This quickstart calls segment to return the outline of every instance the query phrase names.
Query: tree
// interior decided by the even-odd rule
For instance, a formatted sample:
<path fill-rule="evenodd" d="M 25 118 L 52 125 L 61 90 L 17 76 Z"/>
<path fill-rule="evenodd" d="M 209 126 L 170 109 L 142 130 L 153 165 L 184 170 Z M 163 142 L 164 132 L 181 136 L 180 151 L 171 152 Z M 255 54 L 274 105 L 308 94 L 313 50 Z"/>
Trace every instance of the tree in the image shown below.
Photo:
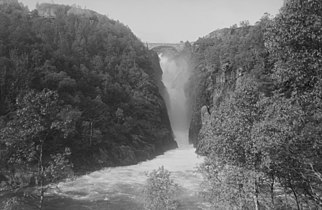
<path fill-rule="evenodd" d="M 260 140 L 263 142 L 270 142 L 265 149 L 269 155 L 272 170 L 279 177 L 281 184 L 293 194 L 299 210 L 301 201 L 309 199 L 321 206 L 322 201 L 319 195 L 321 195 L 321 181 L 319 177 L 322 171 L 321 158 L 322 135 L 321 128 L 322 124 L 321 111 L 322 49 L 322 34 L 320 29 L 322 26 L 322 2 L 318 0 L 289 0 L 282 9 L 280 14 L 275 18 L 265 38 L 265 43 L 269 51 L 271 60 L 274 61 L 274 68 L 271 76 L 275 84 L 275 96 L 270 97 L 263 100 L 263 104 L 266 104 L 266 108 L 263 121 L 260 127 Z"/>
<path fill-rule="evenodd" d="M 243 208 L 235 203 L 246 203 L 252 209 L 258 209 L 264 206 L 269 209 L 281 207 L 279 205 L 300 209 L 305 205 L 312 207 L 321 206 L 321 183 L 322 166 L 321 162 L 322 130 L 322 32 L 322 2 L 318 0 L 289 0 L 273 20 L 267 15 L 258 23 L 254 26 L 227 29 L 215 31 L 205 38 L 195 43 L 196 48 L 194 56 L 197 60 L 197 66 L 198 74 L 207 75 L 210 71 L 212 80 L 205 89 L 213 91 L 206 101 L 197 100 L 210 108 L 210 122 L 205 122 L 199 136 L 198 152 L 208 157 L 201 170 L 205 177 L 204 196 L 215 203 L 225 203 L 239 209 Z M 211 76 L 206 76 L 200 83 L 206 84 Z M 277 195 L 283 191 L 287 200 Z M 245 195 L 244 200 L 239 200 L 239 194 Z M 253 204 L 248 203 L 251 197 L 255 198 Z M 205 96 L 205 90 L 200 95 Z"/>
<path fill-rule="evenodd" d="M 56 92 L 48 90 L 44 90 L 38 93 L 34 91 L 30 91 L 20 99 L 17 99 L 17 106 L 18 108 L 14 117 L 0 133 L 1 141 L 4 142 L 10 151 L 8 158 L 8 163 L 14 165 L 28 165 L 32 168 L 33 163 L 37 163 L 37 168 L 36 181 L 40 188 L 40 194 L 39 209 L 42 209 L 45 189 L 44 185 L 46 181 L 53 181 L 61 177 L 61 175 L 65 173 L 64 168 L 72 166 L 66 158 L 70 155 L 70 151 L 67 147 L 64 152 L 59 154 L 52 154 L 49 146 L 59 142 L 59 137 L 65 138 L 74 131 L 75 123 L 80 116 L 80 112 L 68 106 L 64 106 L 59 100 Z M 52 160 L 48 161 L 48 157 Z"/>
<path fill-rule="evenodd" d="M 176 200 L 176 195 L 178 191 L 178 185 L 174 183 L 174 182 L 171 178 L 171 173 L 162 166 L 156 170 L 154 170 L 150 173 L 148 175 L 147 183 L 144 190 L 145 204 L 145 208 L 149 210 L 172 210 L 177 209 L 178 203 Z"/>
<path fill-rule="evenodd" d="M 252 197 L 254 204 L 252 205 L 255 209 L 259 209 L 260 203 L 259 197 L 260 193 L 260 184 L 263 178 L 261 173 L 262 167 L 262 160 L 261 147 L 257 144 L 257 140 L 254 135 L 254 128 L 260 118 L 260 110 L 257 104 L 260 98 L 259 85 L 257 81 L 250 75 L 244 75 L 237 84 L 235 92 L 231 94 L 230 98 L 226 99 L 213 114 L 214 118 L 212 124 L 212 133 L 208 135 L 208 139 L 204 139 L 199 148 L 204 154 L 208 154 L 208 166 L 211 161 L 215 162 L 212 164 L 210 163 L 212 170 L 206 167 L 202 167 L 202 172 L 206 174 L 206 177 L 213 177 L 214 170 L 217 171 L 215 178 L 211 178 L 207 181 L 216 180 L 221 180 L 215 185 L 222 185 L 222 190 L 229 190 L 227 198 L 222 198 L 219 192 L 214 195 L 220 197 L 212 197 L 216 200 L 220 200 L 224 199 L 230 205 L 234 205 L 238 208 L 243 208 L 238 204 L 248 206 Z M 208 194 L 213 195 L 214 190 L 210 189 Z M 207 144 L 205 141 L 211 141 Z M 238 196 L 238 203 L 236 200 Z"/>
<path fill-rule="evenodd" d="M 45 172 L 52 155 L 63 154 L 66 147 L 72 151 L 71 159 L 75 165 L 74 170 L 90 171 L 103 166 L 116 165 L 122 163 L 125 156 L 120 156 L 118 148 L 128 146 L 133 151 L 146 150 L 142 153 L 135 153 L 131 159 L 131 163 L 147 159 L 156 154 L 176 146 L 164 105 L 160 94 L 157 85 L 161 85 L 161 78 L 154 77 L 162 73 L 157 59 L 151 60 L 150 54 L 157 58 L 157 54 L 147 50 L 144 46 L 127 27 L 93 11 L 61 5 L 42 4 L 37 7 L 38 12 L 30 12 L 19 3 L 12 3 L 8 1 L 0 3 L 0 128 L 11 127 L 12 131 L 4 129 L 2 134 L 9 133 L 4 141 L 0 142 L 0 163 L 5 162 L 10 166 L 9 160 L 28 155 L 32 157 L 38 156 L 43 147 Z M 27 116 L 27 120 L 19 120 L 16 111 L 23 112 L 22 96 L 34 89 L 34 97 L 46 88 L 59 94 L 58 110 L 52 111 L 58 113 L 57 118 L 44 116 L 36 112 L 35 116 Z M 65 140 L 64 136 L 66 126 L 58 122 L 69 120 L 67 118 L 75 119 L 76 123 L 71 123 L 71 131 Z M 137 92 L 140 96 L 139 105 L 133 97 Z M 27 167 L 38 166 L 36 160 L 30 162 Z M 42 123 L 48 120 L 53 122 L 53 127 Z M 31 127 L 20 131 L 17 127 L 23 127 L 22 124 Z M 9 169 L 3 167 L 5 176 L 11 173 Z M 20 98 L 19 107 L 16 103 L 16 98 Z M 151 145 L 155 146 L 156 150 L 149 150 Z M 51 17 L 42 17 L 49 12 Z M 26 166 L 21 171 L 30 171 Z M 27 122 L 32 118 L 36 123 Z M 81 117 L 77 120 L 79 114 L 81 109 Z M 117 112 L 118 108 L 124 112 Z M 28 112 L 21 114 L 26 116 Z M 22 163 L 27 159 L 23 158 Z"/>
<path fill-rule="evenodd" d="M 321 75 L 321 71 L 320 71 L 322 63 L 321 58 L 322 54 L 322 32 L 319 30 L 322 25 L 321 19 L 322 15 L 322 2 L 318 0 L 290 0 L 282 9 L 280 14 L 275 18 L 265 37 L 265 44 L 269 51 L 271 57 L 275 62 L 275 66 L 273 76 L 278 84 L 280 91 L 286 96 L 296 95 L 299 96 L 305 92 L 310 92 Z"/>
<path fill-rule="evenodd" d="M 211 204 L 214 208 L 219 209 L 255 209 L 253 194 L 254 195 L 254 180 L 255 174 L 251 171 L 243 169 L 245 168 L 224 164 L 219 158 L 212 156 L 212 158 L 208 157 L 205 159 L 204 163 L 200 166 L 199 170 L 203 177 L 203 181 L 201 185 L 201 189 L 202 189 L 200 193 L 203 199 Z"/>

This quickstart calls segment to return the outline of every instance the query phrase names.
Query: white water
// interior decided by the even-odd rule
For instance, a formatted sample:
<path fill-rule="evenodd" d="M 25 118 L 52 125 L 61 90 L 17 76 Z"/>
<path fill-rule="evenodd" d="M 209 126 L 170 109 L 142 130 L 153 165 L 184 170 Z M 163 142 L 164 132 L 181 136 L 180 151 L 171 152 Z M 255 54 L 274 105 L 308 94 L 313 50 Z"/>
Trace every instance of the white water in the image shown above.
<path fill-rule="evenodd" d="M 90 209 L 142 209 L 142 204 L 139 208 L 134 208 L 134 204 L 142 203 L 142 190 L 146 180 L 146 173 L 158 168 L 162 165 L 166 169 L 172 172 L 172 177 L 182 190 L 180 198 L 182 203 L 185 203 L 185 207 L 181 207 L 181 209 L 200 209 L 199 201 L 196 199 L 199 185 L 201 181 L 200 175 L 196 171 L 196 167 L 204 160 L 195 154 L 195 149 L 188 144 L 188 126 L 189 126 L 186 102 L 186 98 L 184 94 L 184 85 L 188 79 L 188 75 L 184 68 L 166 57 L 160 55 L 160 63 L 163 70 L 163 81 L 169 94 L 170 102 L 167 102 L 169 116 L 173 130 L 175 135 L 175 139 L 178 143 L 179 149 L 166 152 L 164 155 L 159 156 L 152 160 L 143 162 L 136 165 L 121 167 L 108 168 L 77 178 L 76 180 L 59 183 L 55 190 L 55 194 L 61 197 L 70 198 L 74 201 L 66 208 L 66 204 L 59 206 L 53 209 L 79 209 L 75 201 L 90 202 L 86 208 Z M 104 206 L 97 207 L 99 201 L 105 201 Z M 113 207 L 107 206 L 109 202 L 113 203 Z"/>
<path fill-rule="evenodd" d="M 169 95 L 169 101 L 166 102 L 169 116 L 172 128 L 177 142 L 179 147 L 184 147 L 188 145 L 188 140 L 189 120 L 189 116 L 187 104 L 187 99 L 185 95 L 184 90 L 185 86 L 188 81 L 190 74 L 188 66 L 186 60 L 180 59 L 174 60 L 162 54 L 159 55 L 160 60 L 160 64 L 163 71 L 163 76 L 162 80 L 166 88 Z"/>
<path fill-rule="evenodd" d="M 198 189 L 200 178 L 196 171 L 196 166 L 201 163 L 202 159 L 197 157 L 192 147 L 185 147 L 187 148 L 169 151 L 162 155 L 161 155 L 150 161 L 143 162 L 136 165 L 120 167 L 108 168 L 80 177 L 73 181 L 58 184 L 59 190 L 56 191 L 58 194 L 76 199 L 87 200 L 107 200 L 115 196 L 123 195 L 134 198 L 140 191 L 139 189 L 143 186 L 146 180 L 146 172 L 159 168 L 160 166 L 164 166 L 168 170 L 172 172 L 172 178 L 182 187 L 186 189 L 191 193 L 196 192 Z"/>

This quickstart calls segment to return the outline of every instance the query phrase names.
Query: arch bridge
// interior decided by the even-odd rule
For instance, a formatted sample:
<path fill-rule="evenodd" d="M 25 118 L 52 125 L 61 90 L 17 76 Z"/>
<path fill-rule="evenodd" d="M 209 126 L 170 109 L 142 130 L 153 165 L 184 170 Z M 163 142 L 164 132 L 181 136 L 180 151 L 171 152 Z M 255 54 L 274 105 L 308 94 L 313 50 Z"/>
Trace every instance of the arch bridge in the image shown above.
<path fill-rule="evenodd" d="M 180 51 L 182 51 L 185 45 L 184 42 L 179 42 L 181 43 L 146 43 L 148 48 L 149 49 L 151 50 L 155 50 L 167 48 L 174 49 L 179 52 Z"/>

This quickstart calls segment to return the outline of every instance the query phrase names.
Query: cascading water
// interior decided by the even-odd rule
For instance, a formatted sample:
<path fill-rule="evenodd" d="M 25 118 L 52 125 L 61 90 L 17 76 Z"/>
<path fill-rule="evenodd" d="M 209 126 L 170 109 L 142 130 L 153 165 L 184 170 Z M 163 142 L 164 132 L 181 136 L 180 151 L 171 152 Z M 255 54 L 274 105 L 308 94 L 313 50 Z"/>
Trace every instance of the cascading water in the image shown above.
<path fill-rule="evenodd" d="M 187 63 L 184 59 L 179 59 L 177 60 L 159 53 L 160 63 L 161 67 L 163 71 L 163 75 L 162 80 L 165 86 L 169 96 L 169 101 L 166 101 L 168 113 L 175 138 L 178 144 L 179 148 L 185 147 L 189 145 L 188 139 L 189 119 L 189 115 L 187 105 L 187 101 L 184 90 L 185 86 L 188 81 L 190 75 L 189 70 Z"/>
<path fill-rule="evenodd" d="M 146 180 L 146 173 L 162 166 L 172 172 L 172 177 L 182 190 L 180 197 L 181 209 L 189 210 L 203 209 L 196 194 L 198 190 L 201 179 L 200 175 L 196 171 L 196 167 L 201 163 L 203 159 L 197 156 L 193 147 L 188 144 L 188 136 L 189 120 L 186 99 L 184 92 L 184 86 L 187 81 L 189 76 L 185 62 L 178 62 L 166 56 L 160 54 L 160 64 L 163 70 L 163 82 L 166 87 L 169 97 L 167 104 L 168 112 L 175 137 L 180 149 L 173 150 L 159 156 L 152 160 L 143 162 L 136 165 L 121 167 L 107 168 L 78 178 L 74 180 L 60 183 L 50 192 L 55 198 L 51 199 L 48 204 L 52 210 L 72 209 L 111 210 L 136 210 L 143 209 L 142 191 Z"/>

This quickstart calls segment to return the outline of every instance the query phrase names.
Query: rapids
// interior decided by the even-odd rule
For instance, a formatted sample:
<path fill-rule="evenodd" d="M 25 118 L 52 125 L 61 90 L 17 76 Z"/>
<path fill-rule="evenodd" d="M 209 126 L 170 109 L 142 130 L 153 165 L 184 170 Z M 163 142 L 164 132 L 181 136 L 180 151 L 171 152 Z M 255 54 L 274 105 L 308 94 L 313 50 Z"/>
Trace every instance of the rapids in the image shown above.
<path fill-rule="evenodd" d="M 52 197 L 47 203 L 46 209 L 57 210 L 74 210 L 90 209 L 93 210 L 136 210 L 143 209 L 142 191 L 147 177 L 146 173 L 163 166 L 167 170 L 171 171 L 172 177 L 180 187 L 180 192 L 179 201 L 181 205 L 180 209 L 189 210 L 205 209 L 197 194 L 201 180 L 201 176 L 196 171 L 198 166 L 204 159 L 197 156 L 193 147 L 188 142 L 188 138 L 189 118 L 187 110 L 186 98 L 184 92 L 184 87 L 189 77 L 186 66 L 185 66 L 166 56 L 159 54 L 160 62 L 163 72 L 163 82 L 166 87 L 170 100 L 166 102 L 169 116 L 176 140 L 179 146 L 178 149 L 169 151 L 162 155 L 158 156 L 152 160 L 142 162 L 136 165 L 110 168 L 106 168 L 77 178 L 73 180 L 62 182 L 55 186 L 50 193 Z"/>

